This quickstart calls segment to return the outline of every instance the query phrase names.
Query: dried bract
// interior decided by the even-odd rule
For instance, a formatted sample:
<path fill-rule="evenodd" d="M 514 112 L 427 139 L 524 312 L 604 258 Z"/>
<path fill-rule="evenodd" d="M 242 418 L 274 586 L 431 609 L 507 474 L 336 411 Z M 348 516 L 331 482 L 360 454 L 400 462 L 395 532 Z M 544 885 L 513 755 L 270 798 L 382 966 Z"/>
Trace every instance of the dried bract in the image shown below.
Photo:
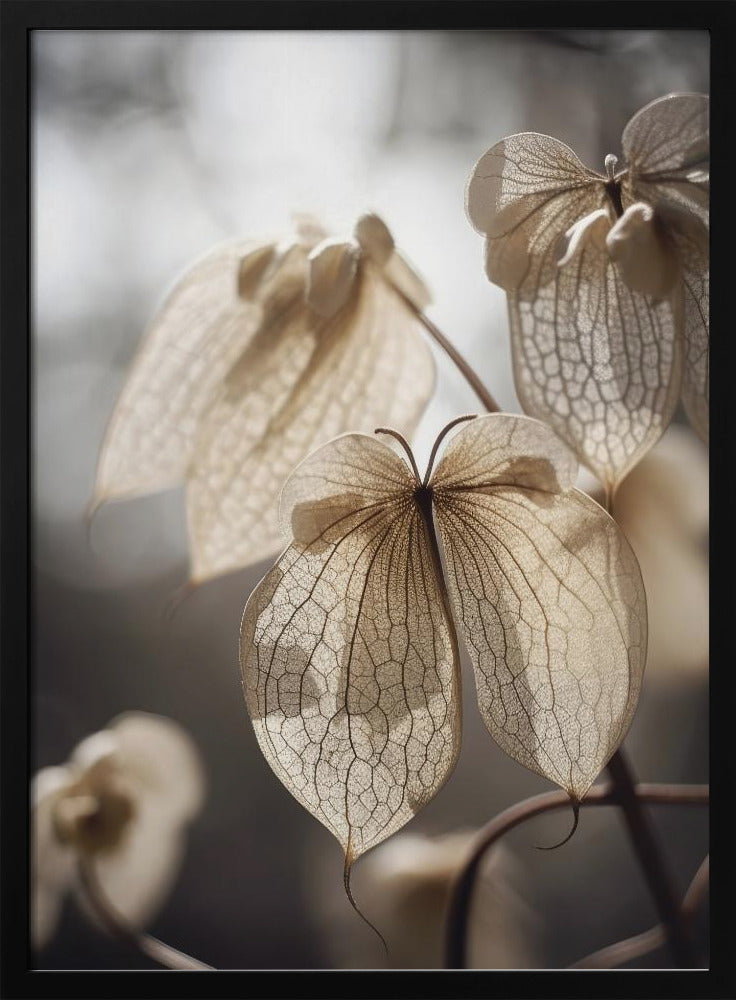
<path fill-rule="evenodd" d="M 491 735 L 511 757 L 581 798 L 624 738 L 636 707 L 645 658 L 646 605 L 638 564 L 621 531 L 601 507 L 573 487 L 578 466 L 573 455 L 547 426 L 525 417 L 496 414 L 474 419 L 455 435 L 431 478 L 434 453 L 452 422 L 439 437 L 423 481 L 407 448 L 410 465 L 378 438 L 357 434 L 343 435 L 313 453 L 291 475 L 281 496 L 280 518 L 290 544 L 247 601 L 241 629 L 241 662 L 247 704 L 262 752 L 287 789 L 337 837 L 346 852 L 346 866 L 408 822 L 434 796 L 452 772 L 460 746 L 461 704 L 457 627 L 474 666 L 480 712 Z M 445 554 L 445 572 L 441 567 L 435 520 Z"/>
<path fill-rule="evenodd" d="M 525 411 L 550 423 L 611 492 L 665 430 L 681 396 L 693 425 L 705 440 L 708 433 L 708 223 L 709 159 L 708 98 L 697 94 L 675 94 L 656 100 L 639 111 L 624 129 L 622 144 L 627 166 L 617 172 L 615 156 L 606 157 L 606 177 L 587 168 L 564 143 L 536 132 L 513 135 L 494 145 L 477 163 L 467 189 L 467 210 L 472 225 L 486 237 L 486 268 L 489 279 L 507 291 L 517 393 Z"/>
<path fill-rule="evenodd" d="M 65 766 L 45 768 L 34 777 L 32 793 L 32 934 L 34 946 L 39 949 L 52 937 L 65 893 L 77 885 L 77 865 L 80 859 L 93 861 L 100 886 L 117 911 L 134 924 L 141 925 L 161 905 L 176 876 L 183 853 L 185 828 L 203 807 L 204 781 L 198 750 L 186 732 L 169 719 L 141 712 L 128 712 L 112 721 L 104 731 L 94 734 L 80 743 Z"/>
<path fill-rule="evenodd" d="M 246 565 L 277 552 L 280 542 L 275 510 L 279 491 L 292 468 L 319 444 L 348 429 L 371 430 L 377 421 L 387 419 L 410 435 L 433 391 L 435 375 L 432 355 L 421 334 L 416 313 L 396 291 L 397 287 L 420 310 L 430 300 L 426 287 L 394 248 L 392 236 L 382 221 L 371 214 L 359 219 L 352 242 L 335 242 L 312 220 L 301 220 L 296 237 L 283 243 L 226 245 L 217 249 L 182 276 L 152 323 L 115 409 L 99 459 L 94 507 L 109 499 L 133 497 L 186 482 L 192 580 L 197 582 Z"/>

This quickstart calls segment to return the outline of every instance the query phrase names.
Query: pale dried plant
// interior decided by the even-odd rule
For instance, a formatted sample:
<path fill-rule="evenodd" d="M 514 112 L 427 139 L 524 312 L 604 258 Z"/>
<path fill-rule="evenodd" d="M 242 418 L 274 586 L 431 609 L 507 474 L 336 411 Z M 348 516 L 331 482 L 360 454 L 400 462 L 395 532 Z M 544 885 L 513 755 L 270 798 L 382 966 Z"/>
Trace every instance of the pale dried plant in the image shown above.
<path fill-rule="evenodd" d="M 466 205 L 471 224 L 486 237 L 486 271 L 489 279 L 507 291 L 516 389 L 524 411 L 549 423 L 601 480 L 609 495 L 665 430 L 681 397 L 694 428 L 707 439 L 709 370 L 708 295 L 709 267 L 708 229 L 709 155 L 708 97 L 697 94 L 672 94 L 648 104 L 629 121 L 621 137 L 626 166 L 618 170 L 616 156 L 606 156 L 606 176 L 586 168 L 569 147 L 549 136 L 533 133 L 514 134 L 493 146 L 478 162 L 468 183 Z"/>
<path fill-rule="evenodd" d="M 361 216 L 350 241 L 333 241 L 315 220 L 300 216 L 295 236 L 282 242 L 244 242 L 222 245 L 188 270 L 172 290 L 147 333 L 117 403 L 100 454 L 91 512 L 107 500 L 131 498 L 185 483 L 190 552 L 190 580 L 194 584 L 273 555 L 281 548 L 276 513 L 279 492 L 290 471 L 314 448 L 346 430 L 371 431 L 377 422 L 388 421 L 410 436 L 434 390 L 435 370 L 431 352 L 422 335 L 417 314 L 430 300 L 425 285 L 395 248 L 391 233 L 376 215 Z"/>
<path fill-rule="evenodd" d="M 437 438 L 423 479 L 406 442 L 396 432 L 385 430 L 405 448 L 407 460 L 374 436 L 345 434 L 316 451 L 292 473 L 281 495 L 280 521 L 289 545 L 249 598 L 241 626 L 241 661 L 246 698 L 259 744 L 270 766 L 294 797 L 332 832 L 344 849 L 346 890 L 353 861 L 409 822 L 438 792 L 455 767 L 461 739 L 459 631 L 474 669 L 479 709 L 490 734 L 510 757 L 562 787 L 578 803 L 623 740 L 637 705 L 646 651 L 646 602 L 638 564 L 621 530 L 601 507 L 573 486 L 578 471 L 575 457 L 548 427 L 528 417 L 497 414 L 452 421 Z M 469 421 L 453 436 L 433 474 L 434 457 L 446 433 L 462 420 Z M 446 558 L 442 568 L 435 518 Z"/>
<path fill-rule="evenodd" d="M 247 600 L 241 627 L 240 658 L 246 701 L 261 752 L 289 792 L 336 837 L 344 852 L 344 885 L 351 903 L 350 873 L 355 860 L 402 828 L 435 796 L 455 768 L 461 741 L 460 638 L 474 670 L 478 707 L 489 734 L 512 759 L 563 788 L 576 813 L 581 802 L 620 805 L 669 938 L 684 964 L 691 960 L 671 886 L 620 747 L 637 708 L 647 649 L 647 605 L 637 558 L 616 520 L 575 485 L 579 459 L 602 481 L 607 508 L 621 482 L 663 433 L 681 395 L 694 426 L 707 437 L 708 349 L 708 105 L 702 95 L 671 95 L 643 108 L 623 130 L 624 170 L 608 155 L 605 176 L 589 170 L 559 141 L 533 132 L 512 136 L 493 147 L 476 165 L 466 193 L 470 221 L 487 237 L 487 272 L 508 294 L 516 383 L 524 410 L 548 422 L 501 413 L 477 375 L 424 313 L 430 295 L 377 215 L 363 215 L 349 240 L 331 239 L 316 221 L 302 217 L 292 240 L 221 246 L 183 276 L 155 318 L 120 397 L 101 452 L 93 504 L 186 484 L 192 584 L 247 565 L 287 547 Z M 438 435 L 423 477 L 407 442 L 434 390 L 434 362 L 420 327 L 447 352 L 491 415 L 456 418 Z M 550 802 L 521 804 L 491 830 L 491 839 L 539 808 L 558 808 L 560 792 Z M 465 909 L 484 839 L 458 878 Z M 613 787 L 589 789 L 608 764 Z M 663 801 L 685 801 L 678 791 L 658 789 Z M 465 924 L 460 916 L 452 933 L 462 945 Z"/>
<path fill-rule="evenodd" d="M 124 921 L 136 929 L 146 923 L 162 906 L 175 881 L 183 857 L 187 828 L 202 809 L 205 787 L 204 774 L 199 752 L 190 735 L 172 720 L 148 713 L 128 712 L 111 721 L 105 729 L 86 738 L 75 749 L 66 765 L 44 768 L 34 776 L 32 791 L 32 938 L 35 949 L 44 947 L 54 934 L 65 895 L 73 891 L 89 915 Z"/>

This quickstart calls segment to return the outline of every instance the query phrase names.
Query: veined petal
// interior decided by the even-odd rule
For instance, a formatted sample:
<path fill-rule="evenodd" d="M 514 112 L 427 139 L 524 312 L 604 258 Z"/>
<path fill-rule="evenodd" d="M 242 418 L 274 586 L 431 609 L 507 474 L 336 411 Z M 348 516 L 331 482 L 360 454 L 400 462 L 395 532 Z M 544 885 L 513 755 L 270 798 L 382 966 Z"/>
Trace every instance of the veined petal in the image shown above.
<path fill-rule="evenodd" d="M 706 444 L 709 437 L 709 274 L 708 257 L 703 252 L 702 241 L 681 230 L 672 233 L 683 263 L 683 321 L 684 355 L 682 390 L 683 403 L 691 423 Z"/>
<path fill-rule="evenodd" d="M 463 427 L 448 443 L 431 479 L 434 491 L 480 489 L 491 486 L 516 486 L 546 492 L 563 492 L 574 486 L 579 465 L 573 453 L 545 423 L 531 418 L 505 414 L 492 414 L 477 418 Z"/>
<path fill-rule="evenodd" d="M 481 158 L 474 169 L 466 193 L 466 207 L 470 221 L 477 230 L 487 236 L 486 268 L 490 280 L 508 290 L 515 289 L 526 297 L 532 296 L 540 285 L 552 280 L 557 260 L 557 244 L 560 236 L 581 218 L 602 207 L 605 200 L 604 179 L 586 168 L 566 145 L 550 137 L 533 133 L 522 133 L 507 138 L 498 143 Z"/>
<path fill-rule="evenodd" d="M 708 224 L 709 164 L 709 98 L 701 94 L 672 94 L 649 103 L 635 114 L 624 129 L 622 144 L 629 167 L 629 175 L 623 182 L 624 203 L 643 199 L 656 206 L 663 201 L 684 206 Z"/>
<path fill-rule="evenodd" d="M 331 317 L 347 302 L 356 281 L 359 255 L 357 248 L 353 244 L 332 240 L 324 240 L 309 255 L 308 281 L 306 298 L 308 304 L 322 316 Z"/>
<path fill-rule="evenodd" d="M 152 322 L 114 410 L 99 457 L 93 506 L 110 499 L 139 496 L 167 488 L 184 480 L 202 418 L 212 404 L 224 378 L 254 334 L 262 315 L 259 306 L 236 297 L 239 262 L 251 252 L 259 254 L 270 247 L 251 243 L 234 243 L 216 249 L 182 276 Z"/>
<path fill-rule="evenodd" d="M 460 736 L 458 661 L 454 630 L 445 608 L 427 526 L 412 496 L 416 483 L 402 460 L 387 446 L 361 435 L 349 434 L 322 447 L 299 468 L 285 488 L 281 511 L 285 523 L 317 525 L 319 531 L 289 546 L 247 601 L 241 631 L 241 660 L 246 700 L 260 747 L 272 769 L 295 798 L 330 830 L 345 850 L 347 865 L 404 825 L 435 795 L 455 766 Z M 300 517 L 308 497 L 315 497 L 317 512 L 314 519 Z M 365 503 L 342 504 L 341 498 L 362 493 Z M 323 517 L 330 498 L 337 499 L 332 520 Z"/>
<path fill-rule="evenodd" d="M 519 293 L 509 293 L 509 309 L 516 390 L 525 412 L 548 422 L 609 489 L 613 489 L 662 433 L 670 421 L 679 397 L 681 365 L 679 297 L 658 302 L 628 287 L 615 264 L 595 241 L 585 241 L 572 262 L 557 270 L 553 281 L 541 288 L 531 300 Z"/>
<path fill-rule="evenodd" d="M 432 299 L 431 293 L 427 285 L 413 267 L 398 250 L 395 250 L 383 266 L 382 271 L 386 280 L 395 287 L 413 303 L 417 310 L 422 311 L 431 303 Z"/>
<path fill-rule="evenodd" d="M 279 493 L 290 471 L 315 447 L 348 429 L 372 432 L 377 424 L 388 423 L 410 436 L 433 391 L 435 374 L 433 359 L 414 312 L 393 292 L 370 262 L 362 263 L 355 295 L 347 308 L 328 320 L 299 309 L 261 343 L 256 341 L 244 379 L 211 410 L 190 476 L 187 499 L 192 557 L 192 579 L 201 580 L 254 562 L 279 550 L 281 543 L 276 509 Z"/>
<path fill-rule="evenodd" d="M 646 601 L 637 561 L 618 526 L 597 504 L 575 489 L 554 489 L 558 477 L 549 471 L 561 469 L 563 485 L 571 468 L 560 449 L 536 424 L 522 417 L 503 416 L 474 421 L 458 432 L 445 457 L 453 471 L 451 485 L 435 490 L 435 509 L 446 558 L 446 573 L 455 620 L 474 665 L 480 712 L 493 738 L 511 757 L 559 785 L 580 800 L 625 737 L 637 705 L 646 652 Z M 477 469 L 493 453 L 513 461 L 520 438 L 535 450 L 525 452 L 526 470 L 518 482 L 478 478 Z"/>

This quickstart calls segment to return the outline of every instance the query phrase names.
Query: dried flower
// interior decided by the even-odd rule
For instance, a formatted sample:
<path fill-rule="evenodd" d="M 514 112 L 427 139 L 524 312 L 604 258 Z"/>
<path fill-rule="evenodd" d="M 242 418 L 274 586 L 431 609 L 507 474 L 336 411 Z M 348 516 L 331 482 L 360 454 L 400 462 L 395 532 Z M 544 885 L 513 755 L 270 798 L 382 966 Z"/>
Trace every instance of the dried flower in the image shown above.
<path fill-rule="evenodd" d="M 183 853 L 185 828 L 201 809 L 204 793 L 204 779 L 198 750 L 184 730 L 170 719 L 146 713 L 130 712 L 117 717 L 105 729 L 80 742 L 66 765 L 42 769 L 34 778 L 32 792 L 32 937 L 35 948 L 42 948 L 53 935 L 65 893 L 78 886 L 77 866 L 81 858 L 94 862 L 97 879 L 118 913 L 137 926 L 147 921 L 164 900 L 176 876 Z"/>
<path fill-rule="evenodd" d="M 475 167 L 467 189 L 467 210 L 472 225 L 486 237 L 486 268 L 489 279 L 507 291 L 517 394 L 525 411 L 550 423 L 611 492 L 666 429 L 681 395 L 691 421 L 704 439 L 708 432 L 708 217 L 709 157 L 708 98 L 699 94 L 676 94 L 649 103 L 628 122 L 621 141 L 628 167 L 616 173 L 616 156 L 606 156 L 606 177 L 585 167 L 566 145 L 547 136 L 529 132 L 510 136 L 489 149 Z"/>
<path fill-rule="evenodd" d="M 454 420 L 437 438 L 423 481 L 405 441 L 409 465 L 389 446 L 369 435 L 345 434 L 317 450 L 292 473 L 281 494 L 280 519 L 290 544 L 250 597 L 244 611 L 241 634 L 241 660 L 247 704 L 261 750 L 277 776 L 298 801 L 332 832 L 345 849 L 347 874 L 355 859 L 402 827 L 432 799 L 455 767 L 461 736 L 460 665 L 456 626 L 463 638 L 475 671 L 479 709 L 488 730 L 506 754 L 581 798 L 623 740 L 637 704 L 646 651 L 646 603 L 637 561 L 619 528 L 600 506 L 572 487 L 578 470 L 575 457 L 546 425 L 525 417 L 496 414 L 470 420 L 453 438 L 432 475 L 433 457 Z M 445 554 L 445 569 L 440 564 L 435 518 Z"/>
<path fill-rule="evenodd" d="M 234 244 L 220 247 L 184 274 L 153 321 L 116 406 L 100 456 L 93 509 L 109 499 L 134 497 L 186 482 L 192 582 L 199 582 L 274 554 L 281 547 L 275 508 L 279 492 L 290 470 L 317 445 L 348 429 L 368 430 L 385 418 L 410 435 L 434 389 L 434 363 L 415 313 L 396 288 L 421 310 L 430 298 L 424 285 L 395 249 L 392 236 L 377 215 L 367 215 L 358 220 L 353 242 L 335 242 L 312 220 L 301 219 L 296 237 L 284 243 Z"/>

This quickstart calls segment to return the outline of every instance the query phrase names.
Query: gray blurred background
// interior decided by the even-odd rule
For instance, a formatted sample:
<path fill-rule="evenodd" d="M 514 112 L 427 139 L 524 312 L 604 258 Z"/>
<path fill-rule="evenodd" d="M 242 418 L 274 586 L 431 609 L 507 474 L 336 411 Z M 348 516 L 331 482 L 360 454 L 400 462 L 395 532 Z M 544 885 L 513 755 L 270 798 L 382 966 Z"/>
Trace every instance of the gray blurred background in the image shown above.
<path fill-rule="evenodd" d="M 192 829 L 185 863 L 173 894 L 151 927 L 155 935 L 219 968 L 307 968 L 380 964 L 381 953 L 342 895 L 342 858 L 338 843 L 287 794 L 260 756 L 244 706 L 236 653 L 241 611 L 266 563 L 203 585 L 169 618 L 165 607 L 188 573 L 183 493 L 174 491 L 101 509 L 88 540 L 83 518 L 104 428 L 146 323 L 182 268 L 222 239 L 284 232 L 293 210 L 318 213 L 340 234 L 366 209 L 378 210 L 434 292 L 430 314 L 474 365 L 504 408 L 518 410 L 512 382 L 504 294 L 483 276 L 482 243 L 463 215 L 464 187 L 475 160 L 508 133 L 530 130 L 551 134 L 570 144 L 586 164 L 602 172 L 605 153 L 620 153 L 621 128 L 640 106 L 672 90 L 708 91 L 708 34 L 677 32 L 34 32 L 33 184 L 34 242 L 34 559 L 35 563 L 34 766 L 62 763 L 77 742 L 127 708 L 172 716 L 190 731 L 204 755 L 209 785 L 207 808 Z M 658 611 L 663 642 L 679 627 L 671 656 L 654 644 L 641 704 L 626 745 L 638 775 L 647 782 L 708 780 L 706 603 L 707 462 L 703 448 L 682 428 L 668 469 L 686 510 L 631 493 L 632 538 L 667 530 L 647 580 L 651 605 L 657 572 L 672 592 Z M 619 817 L 610 810 L 589 810 L 572 842 L 549 854 L 532 848 L 561 838 L 570 822 L 567 813 L 536 820 L 507 838 L 513 889 L 533 916 L 519 931 L 531 964 L 560 967 L 656 921 Z M 463 750 L 455 775 L 410 829 L 432 835 L 480 826 L 509 804 L 550 787 L 497 750 L 478 718 L 468 669 Z M 35 960 L 42 969 L 147 967 L 93 927 L 69 903 L 54 941 Z M 653 815 L 682 892 L 707 850 L 706 810 L 659 808 Z M 448 362 L 438 356 L 438 390 L 416 437 L 420 466 L 439 428 L 456 414 L 476 409 L 475 398 Z M 354 873 L 355 897 L 371 900 L 369 858 Z M 667 964 L 664 950 L 639 965 Z M 512 948 L 504 965 L 521 962 Z"/>

